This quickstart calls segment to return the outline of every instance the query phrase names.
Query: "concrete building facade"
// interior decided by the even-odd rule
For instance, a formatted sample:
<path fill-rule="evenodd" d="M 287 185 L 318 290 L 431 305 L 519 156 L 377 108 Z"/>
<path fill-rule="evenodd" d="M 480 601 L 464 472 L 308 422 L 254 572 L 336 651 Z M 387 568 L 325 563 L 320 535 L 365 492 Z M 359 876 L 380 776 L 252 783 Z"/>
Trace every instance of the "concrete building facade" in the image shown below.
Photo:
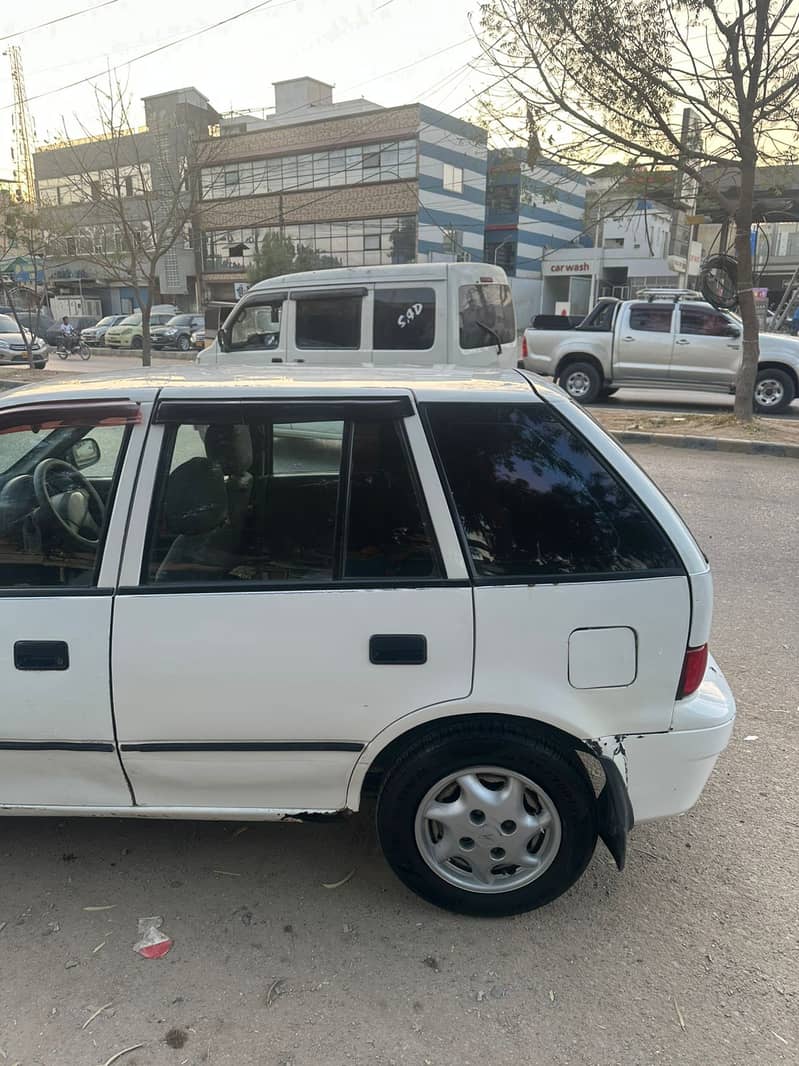
<path fill-rule="evenodd" d="M 269 236 L 287 237 L 304 266 L 345 266 L 482 258 L 487 160 L 486 134 L 480 128 L 419 104 L 385 108 L 365 100 L 333 102 L 332 87 L 309 77 L 275 85 L 276 110 L 267 119 L 249 115 L 225 117 L 208 146 L 213 161 L 201 170 L 197 228 L 203 233 L 202 299 L 230 299 L 242 289 Z"/>
<path fill-rule="evenodd" d="M 138 305 L 138 295 L 109 271 L 91 260 L 92 255 L 106 257 L 125 254 L 125 245 L 101 188 L 106 181 L 118 182 L 126 221 L 141 229 L 143 241 L 154 204 L 172 202 L 179 173 L 185 173 L 185 159 L 198 139 L 204 138 L 220 118 L 205 96 L 192 87 L 143 98 L 146 125 L 114 137 L 102 135 L 48 145 L 33 155 L 39 201 L 54 235 L 47 259 L 47 283 L 51 294 L 100 299 L 104 313 L 128 313 Z M 155 302 L 170 302 L 187 309 L 197 306 L 197 260 L 190 225 L 158 263 L 159 287 Z"/>

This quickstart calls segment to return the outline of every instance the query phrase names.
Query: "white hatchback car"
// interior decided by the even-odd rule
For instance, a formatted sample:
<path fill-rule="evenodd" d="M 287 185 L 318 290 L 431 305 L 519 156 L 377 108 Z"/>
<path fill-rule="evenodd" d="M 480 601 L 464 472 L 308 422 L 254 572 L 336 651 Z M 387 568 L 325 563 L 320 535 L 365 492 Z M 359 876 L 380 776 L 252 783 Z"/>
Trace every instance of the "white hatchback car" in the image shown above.
<path fill-rule="evenodd" d="M 0 625 L 5 652 L 0 669 L 0 803 L 3 813 L 293 820 L 359 810 L 366 789 L 377 788 L 377 826 L 384 853 L 401 880 L 426 899 L 453 910 L 490 916 L 524 911 L 558 897 L 582 874 L 601 836 L 621 868 L 632 823 L 677 814 L 693 806 L 733 729 L 734 702 L 722 674 L 707 653 L 713 594 L 707 562 L 675 510 L 625 452 L 560 391 L 517 371 L 287 369 L 120 375 L 17 389 L 0 400 Z"/>

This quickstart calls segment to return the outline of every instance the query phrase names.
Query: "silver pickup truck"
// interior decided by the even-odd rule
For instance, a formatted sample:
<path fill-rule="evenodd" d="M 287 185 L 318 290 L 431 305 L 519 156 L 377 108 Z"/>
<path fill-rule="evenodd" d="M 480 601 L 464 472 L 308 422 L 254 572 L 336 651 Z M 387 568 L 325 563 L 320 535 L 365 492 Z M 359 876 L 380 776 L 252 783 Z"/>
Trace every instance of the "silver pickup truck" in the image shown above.
<path fill-rule="evenodd" d="M 742 355 L 742 322 L 734 315 L 698 301 L 664 299 L 623 301 L 602 299 L 576 328 L 561 330 L 525 330 L 520 363 L 524 368 L 555 379 L 573 399 L 585 404 L 600 400 L 614 393 L 620 387 L 673 388 L 734 393 L 736 377 Z M 799 339 L 766 333 L 760 335 L 760 358 L 754 402 L 757 413 L 773 414 L 784 410 L 799 393 Z"/>

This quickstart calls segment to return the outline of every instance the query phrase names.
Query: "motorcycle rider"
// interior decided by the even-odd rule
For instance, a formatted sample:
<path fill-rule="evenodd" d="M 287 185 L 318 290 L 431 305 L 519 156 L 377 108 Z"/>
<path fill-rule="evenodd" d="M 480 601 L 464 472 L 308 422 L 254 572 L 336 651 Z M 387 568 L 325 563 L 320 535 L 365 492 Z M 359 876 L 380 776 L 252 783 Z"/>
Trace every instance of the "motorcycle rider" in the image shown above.
<path fill-rule="evenodd" d="M 77 337 L 76 331 L 69 321 L 68 317 L 64 315 L 59 329 L 65 350 L 71 353 L 74 350 Z"/>

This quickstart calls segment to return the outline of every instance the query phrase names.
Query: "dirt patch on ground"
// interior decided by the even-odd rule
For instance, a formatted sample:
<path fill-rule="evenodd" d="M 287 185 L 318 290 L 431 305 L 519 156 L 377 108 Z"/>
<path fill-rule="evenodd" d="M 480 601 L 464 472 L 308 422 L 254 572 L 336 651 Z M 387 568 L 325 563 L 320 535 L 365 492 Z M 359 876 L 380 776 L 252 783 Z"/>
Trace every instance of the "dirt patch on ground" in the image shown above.
<path fill-rule="evenodd" d="M 619 411 L 593 407 L 591 412 L 604 428 L 611 432 L 629 431 L 749 440 L 764 442 L 789 443 L 799 444 L 799 420 L 779 418 L 755 417 L 750 423 L 737 422 L 731 414 L 687 414 L 681 415 L 631 410 Z"/>

